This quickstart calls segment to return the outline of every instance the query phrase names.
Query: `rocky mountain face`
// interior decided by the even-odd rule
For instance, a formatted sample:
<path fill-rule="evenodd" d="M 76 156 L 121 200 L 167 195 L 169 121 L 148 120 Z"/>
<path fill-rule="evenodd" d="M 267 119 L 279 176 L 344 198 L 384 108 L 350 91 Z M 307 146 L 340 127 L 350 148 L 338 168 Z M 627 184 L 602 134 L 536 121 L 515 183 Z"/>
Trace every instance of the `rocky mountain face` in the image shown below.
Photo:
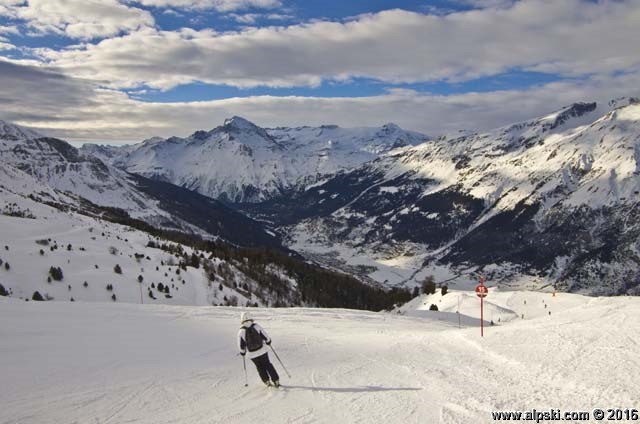
<path fill-rule="evenodd" d="M 278 238 L 268 232 L 258 223 L 215 200 L 176 186 L 150 180 L 140 176 L 133 175 L 105 163 L 97 157 L 79 150 L 62 140 L 43 136 L 27 129 L 0 121 L 0 162 L 4 171 L 0 175 L 0 186 L 44 202 L 51 202 L 83 211 L 91 209 L 96 213 L 110 213 L 123 218 L 141 219 L 156 227 L 193 233 L 208 237 L 218 237 L 235 244 L 246 246 L 281 246 Z"/>
<path fill-rule="evenodd" d="M 428 138 L 421 134 L 403 130 L 391 123 L 379 128 L 360 128 L 348 129 L 332 126 L 264 129 L 240 117 L 233 117 L 220 126 L 208 131 L 198 131 L 186 138 L 173 137 L 166 139 L 155 137 L 136 145 L 122 148 L 87 146 L 83 149 L 124 170 L 156 180 L 168 182 L 226 202 L 257 202 L 266 200 L 291 188 L 311 184 L 343 170 L 355 168 L 395 148 L 418 144 Z"/>
<path fill-rule="evenodd" d="M 0 122 L 0 232 L 3 238 L 1 295 L 27 300 L 97 301 L 184 305 L 271 306 L 301 306 L 379 310 L 389 309 L 410 299 L 411 293 L 406 290 L 386 290 L 366 284 L 350 275 L 323 268 L 306 260 L 283 246 L 279 238 L 261 224 L 213 199 L 171 184 L 124 172 L 102 162 L 99 158 L 79 151 L 64 141 L 46 137 L 11 124 Z"/>
<path fill-rule="evenodd" d="M 411 287 L 431 274 L 437 282 L 469 287 L 480 272 L 491 282 L 515 288 L 554 287 L 559 290 L 598 294 L 640 294 L 640 101 L 628 97 L 607 104 L 577 103 L 541 117 L 480 134 L 461 132 L 432 139 L 388 125 L 377 129 L 343 129 L 335 126 L 263 129 L 237 116 L 210 131 L 199 131 L 186 138 L 150 139 L 138 145 L 121 148 L 88 145 L 78 151 L 62 141 L 48 138 L 7 124 L 0 125 L 0 153 L 5 181 L 21 173 L 52 186 L 50 196 L 82 198 L 103 206 L 115 206 L 155 224 L 214 235 L 241 245 L 278 245 L 280 235 L 288 247 L 315 261 L 385 285 Z M 224 200 L 255 220 L 249 219 L 202 193 Z"/>
<path fill-rule="evenodd" d="M 471 284 L 473 273 L 481 272 L 497 283 L 516 286 L 553 286 L 560 290 L 604 294 L 640 294 L 640 105 L 637 99 L 620 99 L 608 105 L 578 103 L 543 117 L 497 129 L 483 134 L 462 133 L 391 151 L 353 171 L 342 172 L 321 183 L 286 193 L 263 203 L 240 205 L 248 214 L 270 222 L 288 235 L 290 246 L 310 256 L 390 284 L 409 285 L 432 273 L 438 280 Z"/>

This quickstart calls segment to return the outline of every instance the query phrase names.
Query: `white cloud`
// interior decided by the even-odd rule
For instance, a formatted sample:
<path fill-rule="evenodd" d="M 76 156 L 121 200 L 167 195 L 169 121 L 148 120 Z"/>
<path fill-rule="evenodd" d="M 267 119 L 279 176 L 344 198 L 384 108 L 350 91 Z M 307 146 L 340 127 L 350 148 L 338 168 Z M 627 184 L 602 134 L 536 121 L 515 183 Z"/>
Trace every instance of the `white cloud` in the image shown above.
<path fill-rule="evenodd" d="M 244 24 L 254 24 L 258 18 L 259 18 L 263 15 L 254 13 L 238 14 L 234 13 L 229 15 L 229 17 L 235 20 L 236 22 Z"/>
<path fill-rule="evenodd" d="M 12 50 L 16 49 L 16 46 L 10 43 L 6 42 L 7 40 L 0 37 L 0 51 L 7 50 Z"/>
<path fill-rule="evenodd" d="M 18 26 L 12 26 L 14 25 L 8 26 L 0 25 L 0 34 L 10 34 L 19 35 L 20 33 L 18 28 L 16 27 Z"/>
<path fill-rule="evenodd" d="M 447 96 L 420 94 L 410 90 L 393 90 L 387 94 L 373 97 L 350 98 L 284 97 L 264 96 L 195 102 L 149 103 L 129 98 L 126 94 L 113 90 L 95 89 L 87 81 L 70 78 L 28 62 L 14 63 L 0 61 L 0 98 L 4 99 L 0 118 L 35 127 L 48 134 L 74 140 L 140 140 L 153 136 L 187 135 L 198 129 L 210 129 L 222 123 L 225 118 L 235 115 L 241 115 L 263 126 L 337 124 L 343 126 L 375 126 L 392 121 L 408 129 L 418 130 L 434 136 L 460 129 L 485 130 L 542 115 L 576 101 L 605 101 L 622 96 L 639 96 L 640 68 L 621 75 L 592 77 L 580 82 L 553 83 L 528 89 L 454 95 Z"/>
<path fill-rule="evenodd" d="M 25 3 L 25 0 L 0 0 L 0 7 L 8 7 L 18 5 Z"/>
<path fill-rule="evenodd" d="M 283 3 L 279 0 L 135 0 L 144 6 L 163 7 L 170 7 L 186 9 L 201 9 L 199 10 L 211 9 L 223 12 L 227 12 L 245 9 L 254 8 L 267 9 L 280 7 Z"/>
<path fill-rule="evenodd" d="M 171 16 L 180 17 L 185 17 L 182 14 L 172 9 L 166 9 L 162 11 L 162 14 Z"/>
<path fill-rule="evenodd" d="M 42 50 L 41 54 L 50 64 L 64 68 L 73 75 L 103 81 L 111 88 L 147 86 L 164 89 L 195 81 L 244 87 L 259 86 L 315 86 L 324 79 L 342 80 L 354 77 L 366 77 L 388 82 L 459 81 L 521 69 L 557 73 L 566 76 L 582 76 L 620 71 L 640 64 L 636 40 L 640 23 L 640 1 L 593 2 L 582 0 L 528 0 L 518 2 L 509 8 L 487 8 L 438 16 L 395 10 L 361 16 L 350 22 L 318 22 L 282 27 L 252 28 L 237 33 L 216 33 L 210 30 L 170 32 L 146 29 L 78 48 L 60 51 Z"/>
<path fill-rule="evenodd" d="M 258 19 L 262 19 L 272 21 L 284 21 L 289 20 L 295 17 L 291 15 L 272 13 L 267 14 L 255 13 L 246 13 L 242 14 L 232 13 L 227 16 L 233 19 L 237 22 L 243 24 L 251 25 L 255 23 Z"/>
<path fill-rule="evenodd" d="M 117 0 L 34 0 L 24 1 L 2 0 L 4 5 L 0 7 L 0 15 L 16 20 L 26 21 L 28 27 L 39 34 L 54 33 L 77 39 L 89 39 L 113 36 L 123 32 L 133 31 L 146 26 L 154 26 L 153 16 L 148 12 L 138 8 L 125 6 Z"/>
<path fill-rule="evenodd" d="M 371 126 L 393 121 L 404 127 L 435 135 L 461 128 L 483 130 L 546 113 L 575 101 L 607 100 L 615 97 L 640 94 L 640 58 L 637 47 L 637 36 L 640 25 L 640 3 L 636 1 L 524 0 L 516 3 L 436 16 L 396 10 L 360 16 L 347 22 L 316 22 L 285 27 L 253 28 L 233 33 L 217 33 L 212 30 L 160 31 L 152 27 L 153 19 L 149 13 L 113 0 L 29 0 L 0 0 L 0 15 L 26 21 L 35 31 L 63 33 L 81 39 L 127 34 L 60 50 L 37 49 L 41 62 L 0 60 L 1 118 L 42 128 L 46 133 L 72 139 L 138 140 L 154 135 L 186 135 L 195 130 L 212 128 L 231 115 L 242 115 L 264 126 L 334 123 L 345 126 Z M 526 89 L 441 96 L 396 89 L 380 96 L 356 98 L 279 97 L 263 96 L 201 102 L 145 103 L 113 89 L 140 88 L 133 95 L 141 95 L 148 87 L 166 89 L 195 81 L 238 86 L 306 86 L 361 76 L 389 82 L 409 82 L 443 80 L 456 81 L 505 72 L 513 69 L 534 70 L 581 78 Z M 257 2 L 200 0 L 143 0 L 146 5 L 232 10 Z M 6 38 L 0 38 L 0 49 L 13 47 Z M 5 34 L 15 34 L 13 27 L 2 27 Z M 266 7 L 280 1 L 259 3 Z"/>
<path fill-rule="evenodd" d="M 77 111 L 94 104 L 96 98 L 94 86 L 84 81 L 67 77 L 54 70 L 45 68 L 30 60 L 17 60 L 11 61 L 0 58 L 0 96 L 3 105 L 1 113 L 7 120 L 25 120 L 36 122 L 59 120 L 67 122 L 74 120 Z M 82 120 L 87 118 L 83 115 Z"/>

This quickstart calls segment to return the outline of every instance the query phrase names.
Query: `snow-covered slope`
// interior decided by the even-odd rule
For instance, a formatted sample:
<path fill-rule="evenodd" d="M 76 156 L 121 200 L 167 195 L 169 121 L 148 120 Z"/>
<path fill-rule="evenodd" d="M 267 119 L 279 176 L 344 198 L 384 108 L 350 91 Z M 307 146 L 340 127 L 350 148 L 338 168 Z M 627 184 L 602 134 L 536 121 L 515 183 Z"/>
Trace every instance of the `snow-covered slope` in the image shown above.
<path fill-rule="evenodd" d="M 208 237 L 217 237 L 238 245 L 280 247 L 278 239 L 261 225 L 215 200 L 179 187 L 133 175 L 107 164 L 92 154 L 90 150 L 80 151 L 62 140 L 47 137 L 8 123 L 1 123 L 0 129 L 0 162 L 2 169 L 0 176 L 0 185 L 15 193 L 32 196 L 44 202 L 53 201 L 84 212 L 107 213 L 144 220 L 155 227 L 198 234 Z M 110 149 L 96 149 L 94 153 L 104 152 Z M 96 206 L 108 209 L 95 212 Z M 20 186 L 30 187 L 29 191 Z"/>
<path fill-rule="evenodd" d="M 595 293 L 636 293 L 640 284 L 640 213 L 637 206 L 640 199 L 640 103 L 634 99 L 620 99 L 603 108 L 591 102 L 575 104 L 541 118 L 508 126 L 483 134 L 456 134 L 411 147 L 395 150 L 353 171 L 339 174 L 320 185 L 246 209 L 254 215 L 288 228 L 292 247 L 315 257 L 323 253 L 331 263 L 338 257 L 380 281 L 387 280 L 391 283 L 412 284 L 429 274 L 441 274 L 442 279 L 461 277 L 457 282 L 466 283 L 468 272 L 483 267 L 501 282 L 522 286 L 537 278 L 536 285 L 556 284 L 558 288 Z"/>
<path fill-rule="evenodd" d="M 0 187 L 0 232 L 2 236 L 0 250 L 0 293 L 5 292 L 15 299 L 31 299 L 36 291 L 45 299 L 60 301 L 112 302 L 187 305 L 200 305 L 225 304 L 230 301 L 244 305 L 248 303 L 263 305 L 269 304 L 276 299 L 269 290 L 241 272 L 232 262 L 210 255 L 202 256 L 197 269 L 192 265 L 180 267 L 180 263 L 195 254 L 200 257 L 201 253 L 189 247 L 159 239 L 143 232 L 70 211 L 59 210 L 10 191 L 5 187 Z M 50 272 L 51 267 L 60 268 L 62 280 L 56 280 Z M 205 261 L 210 264 L 216 272 L 208 275 L 204 268 Z M 160 249 L 161 245 L 172 246 L 172 251 Z M 117 264 L 122 272 L 114 271 Z M 160 285 L 168 288 L 162 291 Z"/>
<path fill-rule="evenodd" d="M 34 139 L 44 137 L 36 131 L 30 129 L 1 120 L 0 121 L 0 140 L 23 140 Z"/>
<path fill-rule="evenodd" d="M 347 307 L 374 310 L 388 309 L 409 298 L 409 292 L 387 292 L 368 285 L 350 276 L 320 267 L 279 246 L 235 246 L 219 239 L 213 240 L 175 231 L 162 231 L 107 209 L 84 203 L 74 206 L 78 199 L 54 190 L 21 171 L 5 173 L 5 168 L 0 168 L 0 295 L 25 300 L 35 298 L 60 301 L 112 301 L 131 303 L 164 303 L 184 305 L 219 305 Z M 224 226 L 231 229 L 233 224 L 243 232 L 237 238 L 260 240 L 244 216 L 242 221 L 229 221 L 230 217 L 217 217 L 214 212 L 199 219 L 206 220 L 227 219 Z M 171 192 L 181 188 L 170 186 L 161 188 L 165 196 L 174 196 L 180 204 L 174 210 L 189 209 L 189 213 L 205 213 L 188 197 Z M 5 185 L 3 180 L 5 175 L 11 177 Z"/>
<path fill-rule="evenodd" d="M 241 308 L 35 302 L 0 299 L 0 378 L 5 384 L 0 396 L 3 423 L 40 424 L 74 422 L 162 424 L 167 423 L 428 423 L 461 424 L 494 422 L 492 411 L 588 411 L 593 422 L 593 408 L 637 408 L 637 377 L 640 373 L 638 334 L 640 299 L 631 297 L 587 298 L 561 293 L 555 298 L 547 292 L 544 299 L 552 312 L 487 327 L 482 340 L 475 320 L 458 328 L 457 320 L 446 320 L 447 312 L 426 312 L 419 316 L 371 313 L 348 310 L 286 309 L 251 309 L 273 339 L 273 345 L 291 375 L 289 379 L 271 353 L 284 385 L 280 390 L 264 388 L 250 362 L 247 366 L 249 387 L 244 387 L 243 364 L 236 352 L 236 335 Z M 528 308 L 546 310 L 537 293 L 505 293 L 497 305 L 505 309 L 526 299 Z"/>
<path fill-rule="evenodd" d="M 133 145 L 116 146 L 95 144 L 91 143 L 85 143 L 80 150 L 84 153 L 102 160 L 105 164 L 121 165 L 118 159 L 128 154 L 134 149 Z"/>
<path fill-rule="evenodd" d="M 571 294 L 551 291 L 505 290 L 495 286 L 488 286 L 489 295 L 484 299 L 484 320 L 487 327 L 509 323 L 515 320 L 528 320 L 549 317 L 554 313 L 562 312 L 574 308 L 589 304 L 594 298 L 576 294 Z M 458 314 L 462 326 L 480 326 L 480 300 L 474 291 L 456 290 L 449 290 L 444 296 L 439 289 L 435 294 L 422 294 L 394 310 L 398 314 L 415 317 L 430 317 L 434 319 L 449 321 L 458 326 Z M 433 304 L 437 306 L 437 314 L 430 310 Z"/>
<path fill-rule="evenodd" d="M 128 146 L 118 149 L 86 145 L 84 149 L 130 172 L 179 185 L 211 197 L 234 202 L 252 202 L 267 199 L 296 185 L 314 182 L 323 176 L 361 165 L 396 147 L 418 144 L 426 139 L 425 135 L 403 130 L 391 123 L 379 128 L 360 128 L 346 129 L 334 126 L 263 129 L 240 117 L 233 117 L 220 126 L 210 131 L 198 131 L 186 138 L 173 137 L 166 139 L 155 137 L 134 146 Z"/>
<path fill-rule="evenodd" d="M 91 156 L 82 154 L 76 149 L 64 141 L 43 136 L 2 121 L 0 125 L 0 162 L 5 166 L 11 166 L 25 172 L 44 184 L 63 192 L 69 192 L 102 206 L 118 207 L 128 211 L 132 216 L 139 217 L 152 215 L 169 216 L 157 208 L 154 201 L 135 189 L 125 173 L 113 167 L 107 166 L 101 161 Z"/>

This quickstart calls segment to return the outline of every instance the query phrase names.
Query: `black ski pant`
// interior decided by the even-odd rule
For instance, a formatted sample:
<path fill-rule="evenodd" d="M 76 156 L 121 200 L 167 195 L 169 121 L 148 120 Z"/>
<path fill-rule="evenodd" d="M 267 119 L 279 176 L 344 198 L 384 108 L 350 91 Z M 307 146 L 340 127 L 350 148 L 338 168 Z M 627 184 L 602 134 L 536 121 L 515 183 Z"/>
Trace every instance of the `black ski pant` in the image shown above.
<path fill-rule="evenodd" d="M 252 359 L 263 382 L 266 383 L 270 380 L 274 382 L 279 381 L 279 376 L 273 365 L 269 360 L 268 353 L 264 353 L 264 354 Z"/>

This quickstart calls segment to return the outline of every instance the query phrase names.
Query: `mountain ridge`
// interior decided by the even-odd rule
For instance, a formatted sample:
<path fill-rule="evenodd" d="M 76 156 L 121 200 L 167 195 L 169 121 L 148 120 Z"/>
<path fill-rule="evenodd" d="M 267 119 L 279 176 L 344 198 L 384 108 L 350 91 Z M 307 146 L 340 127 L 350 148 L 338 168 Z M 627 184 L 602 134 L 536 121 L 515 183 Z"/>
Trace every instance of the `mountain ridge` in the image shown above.
<path fill-rule="evenodd" d="M 314 183 L 327 175 L 356 167 L 386 152 L 398 147 L 417 144 L 427 139 L 426 135 L 403 130 L 394 124 L 388 124 L 379 128 L 343 128 L 333 125 L 325 125 L 318 127 L 288 127 L 262 128 L 241 117 L 234 116 L 210 131 L 200 130 L 185 138 L 175 137 L 164 139 L 155 137 L 133 146 L 99 152 L 99 148 L 88 146 L 82 148 L 102 154 L 103 159 L 127 171 L 155 179 L 172 183 L 227 202 L 255 202 L 265 200 L 298 185 Z"/>
<path fill-rule="evenodd" d="M 105 163 L 90 151 L 77 149 L 63 140 L 42 136 L 38 133 L 19 131 L 18 127 L 4 123 L 8 136 L 0 137 L 0 161 L 8 171 L 0 175 L 0 185 L 19 190 L 20 183 L 30 188 L 31 193 L 24 194 L 41 198 L 81 211 L 86 209 L 97 210 L 104 208 L 119 217 L 126 216 L 132 219 L 140 219 L 156 227 L 181 231 L 207 237 L 220 238 L 230 243 L 241 246 L 264 246 L 283 248 L 277 236 L 258 223 L 213 199 L 202 196 L 180 187 L 170 186 L 128 173 Z M 108 153 L 109 149 L 96 147 Z M 23 181 L 27 178 L 31 181 L 27 184 Z"/>
<path fill-rule="evenodd" d="M 640 102 L 635 98 L 620 98 L 605 104 L 581 101 L 547 114 L 482 133 L 464 131 L 425 140 L 390 123 L 379 128 L 347 129 L 331 126 L 263 129 L 242 118 L 232 117 L 210 131 L 197 131 L 187 138 L 148 139 L 138 145 L 122 147 L 86 146 L 78 151 L 61 141 L 47 138 L 25 139 L 19 149 L 6 148 L 17 130 L 6 130 L 9 136 L 0 140 L 0 154 L 11 154 L 18 169 L 31 173 L 61 190 L 83 195 L 77 184 L 84 180 L 64 177 L 65 172 L 83 177 L 82 167 L 91 168 L 97 182 L 88 185 L 91 196 L 105 198 L 106 181 L 114 174 L 135 185 L 140 207 L 150 204 L 166 217 L 168 209 L 213 232 L 227 217 L 229 222 L 243 222 L 240 216 L 223 214 L 224 219 L 194 219 L 207 213 L 211 199 L 197 193 L 215 191 L 229 205 L 260 222 L 246 234 L 265 234 L 314 261 L 387 286 L 413 287 L 429 274 L 441 281 L 467 286 L 479 271 L 509 287 L 546 287 L 592 294 L 640 294 L 640 160 Z M 48 150 L 39 162 L 19 162 L 39 148 Z M 102 157 L 126 170 L 113 168 L 99 161 Z M 270 238 L 252 237 L 261 244 Z"/>
<path fill-rule="evenodd" d="M 258 219 L 268 221 L 285 233 L 288 245 L 303 254 L 331 265 L 356 271 L 382 283 L 411 286 L 432 273 L 441 281 L 464 285 L 473 284 L 475 272 L 482 272 L 512 287 L 537 287 L 552 285 L 558 289 L 595 294 L 640 294 L 640 217 L 636 206 L 640 200 L 640 104 L 631 98 L 605 105 L 582 103 L 569 106 L 547 115 L 480 134 L 458 133 L 415 146 L 396 149 L 354 170 L 340 173 L 322 183 L 256 205 L 242 204 L 241 208 Z"/>

